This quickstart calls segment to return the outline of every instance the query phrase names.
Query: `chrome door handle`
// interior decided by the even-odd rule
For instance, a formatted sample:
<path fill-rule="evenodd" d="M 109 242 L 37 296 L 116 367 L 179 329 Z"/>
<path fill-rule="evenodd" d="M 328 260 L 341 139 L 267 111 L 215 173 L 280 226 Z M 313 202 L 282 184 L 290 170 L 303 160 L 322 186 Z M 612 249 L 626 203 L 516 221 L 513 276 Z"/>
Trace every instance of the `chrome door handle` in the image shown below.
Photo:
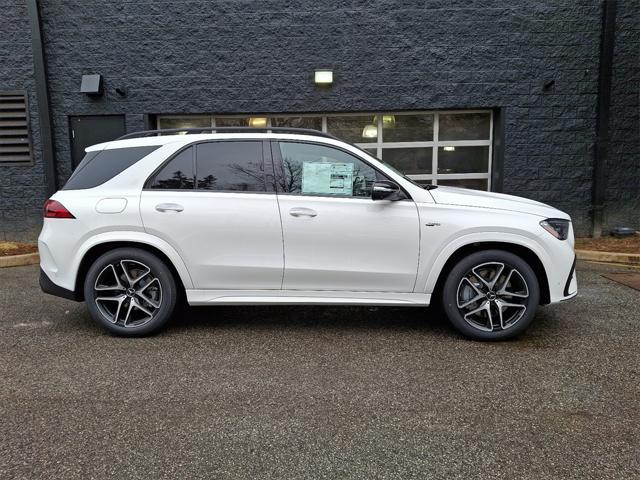
<path fill-rule="evenodd" d="M 173 212 L 177 213 L 182 211 L 184 210 L 183 206 L 178 204 L 172 203 L 164 203 L 156 205 L 155 209 L 159 212 Z"/>
<path fill-rule="evenodd" d="M 309 217 L 313 217 L 317 216 L 317 212 L 311 209 L 307 208 L 292 208 L 289 212 L 290 215 L 296 217 L 302 217 L 304 216 Z"/>

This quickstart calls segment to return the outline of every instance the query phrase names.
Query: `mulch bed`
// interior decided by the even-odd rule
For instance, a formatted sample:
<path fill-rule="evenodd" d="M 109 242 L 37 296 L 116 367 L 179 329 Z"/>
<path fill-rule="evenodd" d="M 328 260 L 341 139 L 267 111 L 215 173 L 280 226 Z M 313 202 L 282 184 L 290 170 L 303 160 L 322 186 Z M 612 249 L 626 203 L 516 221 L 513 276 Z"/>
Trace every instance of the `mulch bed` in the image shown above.
<path fill-rule="evenodd" d="M 8 256 L 24 254 L 32 253 L 37 252 L 37 245 L 13 242 L 0 241 L 0 256 Z"/>
<path fill-rule="evenodd" d="M 603 237 L 599 239 L 585 238 L 577 238 L 575 248 L 579 250 L 588 250 L 606 252 L 640 254 L 640 235 L 638 234 L 625 238 L 607 237 Z"/>

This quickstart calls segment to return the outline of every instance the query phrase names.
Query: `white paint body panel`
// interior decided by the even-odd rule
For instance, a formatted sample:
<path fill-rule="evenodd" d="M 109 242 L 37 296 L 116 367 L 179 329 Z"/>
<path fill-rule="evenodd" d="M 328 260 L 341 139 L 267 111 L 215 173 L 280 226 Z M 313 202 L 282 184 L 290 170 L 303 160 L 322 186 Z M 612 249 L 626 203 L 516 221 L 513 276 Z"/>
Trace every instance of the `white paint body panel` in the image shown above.
<path fill-rule="evenodd" d="M 161 238 L 176 250 L 186 264 L 196 288 L 205 289 L 281 289 L 283 274 L 283 244 L 278 203 L 275 194 L 227 193 L 209 192 L 144 190 L 141 195 L 140 208 L 145 231 L 149 234 Z M 155 207 L 164 203 L 176 204 L 184 208 L 181 212 L 158 212 Z"/>
<path fill-rule="evenodd" d="M 419 222 L 415 203 L 410 201 L 391 202 L 366 199 L 319 197 L 292 195 L 279 195 L 285 251 L 285 269 L 283 290 L 329 290 L 375 292 L 413 292 L 417 271 L 419 248 Z M 289 212 L 299 208 L 307 209 L 314 212 L 316 216 L 292 216 Z"/>
<path fill-rule="evenodd" d="M 321 137 L 287 134 L 248 134 L 244 133 L 151 137 L 111 142 L 86 149 L 93 150 L 160 144 L 160 148 L 100 186 L 83 190 L 61 190 L 53 196 L 75 215 L 76 219 L 45 219 L 39 242 L 42 269 L 55 285 L 74 291 L 81 261 L 92 247 L 112 242 L 140 243 L 158 249 L 170 260 L 187 292 L 190 304 L 274 303 L 404 305 L 427 305 L 445 263 L 460 247 L 481 242 L 509 243 L 527 248 L 537 256 L 546 271 L 551 303 L 572 297 L 578 292 L 575 274 L 569 278 L 574 259 L 573 231 L 567 241 L 559 241 L 538 225 L 545 218 L 569 218 L 565 213 L 538 202 L 511 196 L 444 187 L 427 191 L 407 180 L 369 155 L 343 142 Z M 142 191 L 145 180 L 172 154 L 193 141 L 240 138 L 306 140 L 331 146 L 336 144 L 369 162 L 405 189 L 413 200 L 396 202 L 287 195 L 182 191 Z M 182 212 L 159 212 L 154 208 L 161 203 L 180 204 Z M 315 217 L 291 216 L 288 212 L 296 207 L 315 211 Z"/>

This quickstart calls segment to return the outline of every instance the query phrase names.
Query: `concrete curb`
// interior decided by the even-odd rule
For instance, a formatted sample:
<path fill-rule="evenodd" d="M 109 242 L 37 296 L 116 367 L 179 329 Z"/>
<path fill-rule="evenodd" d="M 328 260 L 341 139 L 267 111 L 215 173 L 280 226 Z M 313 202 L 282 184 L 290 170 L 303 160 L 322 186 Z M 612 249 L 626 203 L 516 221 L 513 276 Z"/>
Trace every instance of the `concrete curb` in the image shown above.
<path fill-rule="evenodd" d="M 30 254 L 25 254 L 0 257 L 0 268 L 31 265 L 38 264 L 39 262 L 39 253 L 28 253 Z"/>
<path fill-rule="evenodd" d="M 619 253 L 582 250 L 575 250 L 578 259 L 582 260 L 608 263 L 612 263 L 634 265 L 640 265 L 640 254 Z"/>

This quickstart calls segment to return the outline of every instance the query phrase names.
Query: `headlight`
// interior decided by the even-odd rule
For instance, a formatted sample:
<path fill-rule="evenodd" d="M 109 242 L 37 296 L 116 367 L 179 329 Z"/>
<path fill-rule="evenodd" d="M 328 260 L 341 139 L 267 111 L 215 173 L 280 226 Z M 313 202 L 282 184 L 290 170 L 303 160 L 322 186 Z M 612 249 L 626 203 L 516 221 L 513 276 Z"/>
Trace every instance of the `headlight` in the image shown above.
<path fill-rule="evenodd" d="M 560 240 L 566 240 L 568 237 L 570 226 L 570 221 L 563 219 L 547 219 L 540 222 L 541 226 L 552 235 Z"/>

